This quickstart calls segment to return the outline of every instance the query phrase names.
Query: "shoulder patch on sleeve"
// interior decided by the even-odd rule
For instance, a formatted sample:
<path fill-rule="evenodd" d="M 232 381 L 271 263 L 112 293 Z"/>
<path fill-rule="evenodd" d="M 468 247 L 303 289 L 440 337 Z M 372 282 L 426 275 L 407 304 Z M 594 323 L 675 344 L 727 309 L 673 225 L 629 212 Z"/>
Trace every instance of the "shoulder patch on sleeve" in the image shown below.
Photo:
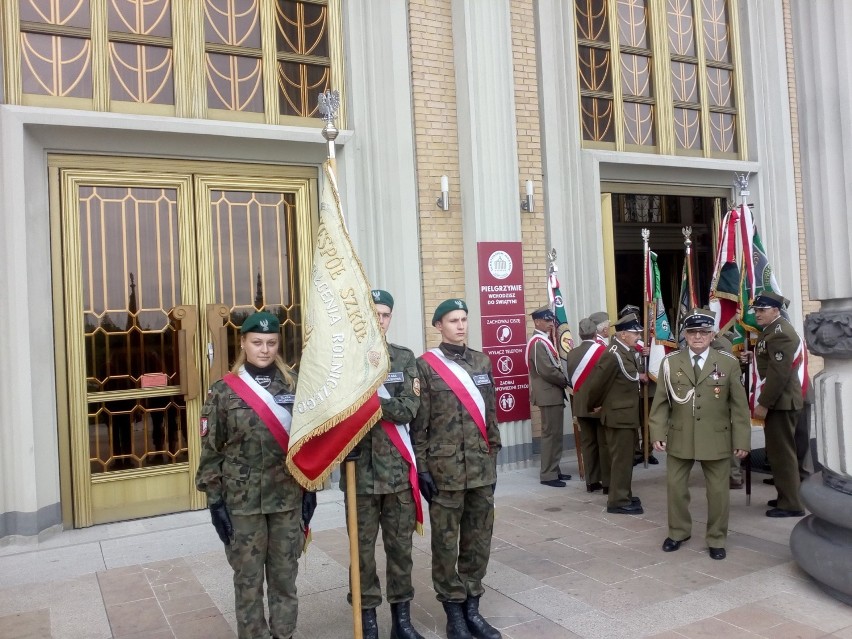
<path fill-rule="evenodd" d="M 412 389 L 415 395 L 419 397 L 421 393 L 421 389 L 420 382 L 419 378 L 415 377 L 412 382 Z"/>

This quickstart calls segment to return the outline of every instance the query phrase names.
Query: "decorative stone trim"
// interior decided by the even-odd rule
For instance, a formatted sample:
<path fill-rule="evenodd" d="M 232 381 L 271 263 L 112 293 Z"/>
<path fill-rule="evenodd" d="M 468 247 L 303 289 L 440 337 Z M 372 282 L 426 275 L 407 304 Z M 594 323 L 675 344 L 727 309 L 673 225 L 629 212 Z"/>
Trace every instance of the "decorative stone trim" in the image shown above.
<path fill-rule="evenodd" d="M 852 310 L 848 311 L 820 312 L 808 314 L 805 319 L 805 325 L 804 329 L 806 342 L 810 353 L 833 359 L 852 359 Z"/>

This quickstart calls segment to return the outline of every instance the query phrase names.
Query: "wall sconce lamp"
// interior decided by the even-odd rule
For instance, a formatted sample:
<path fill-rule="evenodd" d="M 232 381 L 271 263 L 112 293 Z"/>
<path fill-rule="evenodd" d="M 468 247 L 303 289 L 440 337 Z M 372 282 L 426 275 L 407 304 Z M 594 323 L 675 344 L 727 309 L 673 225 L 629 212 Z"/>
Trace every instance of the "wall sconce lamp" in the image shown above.
<path fill-rule="evenodd" d="M 521 210 L 529 212 L 534 212 L 533 182 L 532 180 L 526 180 L 526 193 L 525 198 L 521 201 L 520 206 Z"/>
<path fill-rule="evenodd" d="M 448 178 L 446 175 L 442 175 L 440 181 L 441 195 L 436 199 L 436 204 L 439 209 L 443 211 L 448 211 L 449 207 L 449 187 Z"/>

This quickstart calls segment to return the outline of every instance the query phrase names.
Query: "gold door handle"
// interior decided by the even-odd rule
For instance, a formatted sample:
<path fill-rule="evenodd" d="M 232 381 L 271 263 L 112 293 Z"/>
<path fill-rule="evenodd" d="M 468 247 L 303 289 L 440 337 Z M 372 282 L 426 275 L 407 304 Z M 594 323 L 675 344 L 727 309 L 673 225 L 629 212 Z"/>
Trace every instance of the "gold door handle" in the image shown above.
<path fill-rule="evenodd" d="M 186 402 L 198 396 L 200 388 L 200 381 L 195 344 L 196 340 L 197 320 L 197 308 L 193 305 L 178 305 L 172 311 L 172 316 L 178 323 L 177 337 L 180 390 Z"/>
<path fill-rule="evenodd" d="M 210 335 L 210 340 L 208 344 L 208 355 L 210 359 L 210 383 L 217 381 L 223 377 L 228 371 L 228 349 L 227 326 L 223 324 L 223 320 L 227 321 L 230 314 L 230 308 L 223 304 L 209 304 L 206 308 L 206 314 L 207 324 Z"/>

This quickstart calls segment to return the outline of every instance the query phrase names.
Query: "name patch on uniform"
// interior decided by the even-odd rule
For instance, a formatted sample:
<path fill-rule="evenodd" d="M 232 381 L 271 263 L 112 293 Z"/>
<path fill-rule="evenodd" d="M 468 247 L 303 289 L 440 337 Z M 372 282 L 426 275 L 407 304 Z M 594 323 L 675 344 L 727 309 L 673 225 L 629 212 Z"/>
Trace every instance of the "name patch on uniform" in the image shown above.
<path fill-rule="evenodd" d="M 295 400 L 295 395 L 291 394 L 279 394 L 274 396 L 274 400 L 276 404 L 281 405 L 290 405 L 294 404 Z"/>
<path fill-rule="evenodd" d="M 389 373 L 384 383 L 400 383 L 404 382 L 404 371 L 396 371 L 394 372 L 389 372 Z"/>
<path fill-rule="evenodd" d="M 490 384 L 490 377 L 486 374 L 476 374 L 471 377 L 477 386 L 488 385 Z"/>
<path fill-rule="evenodd" d="M 203 437 L 208 434 L 208 418 L 203 416 L 200 420 L 200 436 Z"/>

